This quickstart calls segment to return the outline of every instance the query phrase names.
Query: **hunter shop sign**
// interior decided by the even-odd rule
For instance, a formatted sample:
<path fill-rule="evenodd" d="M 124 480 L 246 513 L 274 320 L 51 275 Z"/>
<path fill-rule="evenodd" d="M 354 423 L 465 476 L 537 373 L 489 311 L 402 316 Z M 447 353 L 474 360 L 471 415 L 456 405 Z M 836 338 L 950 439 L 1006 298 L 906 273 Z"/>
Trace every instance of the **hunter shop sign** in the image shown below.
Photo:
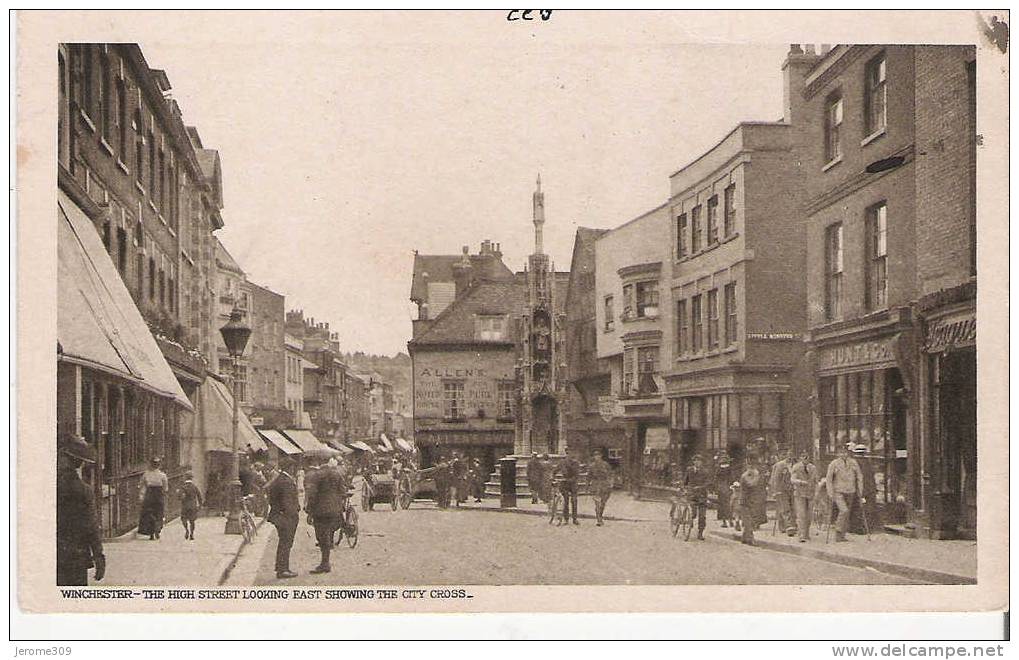
<path fill-rule="evenodd" d="M 826 370 L 850 367 L 869 366 L 893 365 L 895 361 L 890 339 L 868 341 L 831 347 L 820 351 L 818 365 L 820 370 Z"/>

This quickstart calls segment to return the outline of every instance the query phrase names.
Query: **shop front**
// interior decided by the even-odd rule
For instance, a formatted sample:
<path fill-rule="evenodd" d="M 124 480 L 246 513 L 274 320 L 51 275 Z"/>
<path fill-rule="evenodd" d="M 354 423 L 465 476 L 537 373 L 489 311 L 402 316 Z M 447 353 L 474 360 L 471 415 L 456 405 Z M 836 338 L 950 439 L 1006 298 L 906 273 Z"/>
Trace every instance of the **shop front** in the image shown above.
<path fill-rule="evenodd" d="M 495 473 L 499 459 L 513 453 L 514 443 L 514 432 L 510 430 L 480 430 L 476 429 L 466 430 L 427 430 L 419 428 L 416 432 L 416 444 L 421 456 L 421 467 L 430 467 L 444 460 L 450 460 L 454 452 L 472 460 L 476 457 L 481 463 L 484 475 Z"/>
<path fill-rule="evenodd" d="M 850 445 L 864 475 L 864 492 L 872 525 L 906 523 L 910 502 L 915 500 L 911 466 L 910 380 L 911 330 L 901 328 L 896 332 L 838 343 L 826 343 L 816 349 L 816 423 L 819 430 L 816 449 L 822 471 L 840 447 Z"/>
<path fill-rule="evenodd" d="M 924 487 L 926 497 L 921 500 L 927 512 L 927 518 L 917 517 L 923 536 L 934 538 L 976 538 L 977 508 L 977 369 L 975 295 L 974 289 L 966 299 L 927 310 L 925 319 L 922 363 L 925 373 L 922 383 L 924 426 L 923 439 L 926 477 Z"/>

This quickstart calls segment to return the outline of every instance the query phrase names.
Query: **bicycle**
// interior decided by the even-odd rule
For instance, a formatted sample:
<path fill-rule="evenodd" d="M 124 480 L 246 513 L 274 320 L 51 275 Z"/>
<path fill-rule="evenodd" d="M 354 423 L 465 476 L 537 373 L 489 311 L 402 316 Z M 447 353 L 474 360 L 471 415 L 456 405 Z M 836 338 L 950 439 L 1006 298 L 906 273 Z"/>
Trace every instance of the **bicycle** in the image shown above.
<path fill-rule="evenodd" d="M 255 520 L 250 507 L 250 503 L 254 500 L 254 495 L 249 494 L 241 498 L 241 504 L 240 521 L 241 531 L 246 543 L 251 543 L 256 535 L 257 531 Z"/>
<path fill-rule="evenodd" d="M 677 537 L 682 529 L 683 541 L 688 541 L 693 527 L 693 508 L 684 490 L 672 498 L 669 517 L 670 517 L 670 528 L 673 537 Z"/>
<path fill-rule="evenodd" d="M 349 502 L 354 491 L 348 491 L 348 496 L 345 501 L 344 514 L 339 527 L 337 531 L 339 536 L 334 545 L 336 545 L 346 537 L 347 544 L 350 548 L 354 548 L 357 544 L 359 531 L 358 520 L 358 514 L 355 507 Z"/>

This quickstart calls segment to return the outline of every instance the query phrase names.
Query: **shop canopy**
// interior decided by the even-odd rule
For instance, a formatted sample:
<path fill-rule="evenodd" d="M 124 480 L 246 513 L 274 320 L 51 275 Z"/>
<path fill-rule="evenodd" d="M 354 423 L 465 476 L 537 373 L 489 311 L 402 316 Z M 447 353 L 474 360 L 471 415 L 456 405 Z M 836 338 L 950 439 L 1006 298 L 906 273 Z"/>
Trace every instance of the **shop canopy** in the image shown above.
<path fill-rule="evenodd" d="M 386 451 L 395 451 L 394 447 L 387 435 L 383 433 L 380 436 L 380 440 L 382 445 Z"/>
<path fill-rule="evenodd" d="M 265 439 L 285 454 L 290 455 L 299 454 L 303 451 L 297 445 L 284 436 L 278 431 L 271 429 L 262 429 L 259 432 Z"/>
<path fill-rule="evenodd" d="M 316 438 L 310 431 L 302 429 L 286 429 L 282 433 L 292 441 L 304 452 L 313 452 L 336 453 Z"/>
<path fill-rule="evenodd" d="M 198 416 L 201 427 L 197 429 L 197 434 L 205 439 L 207 451 L 232 451 L 232 430 L 233 400 L 229 387 L 210 375 L 199 388 L 201 403 L 204 414 Z M 238 429 L 237 448 L 242 451 L 249 449 L 256 451 L 265 451 L 267 447 L 264 441 L 243 411 L 238 411 Z"/>
<path fill-rule="evenodd" d="M 62 191 L 58 191 L 58 269 L 57 342 L 58 360 L 77 364 L 116 375 L 158 395 L 170 398 L 188 410 L 193 410 L 193 406 L 184 393 L 132 298 L 92 222 L 76 204 Z"/>
<path fill-rule="evenodd" d="M 347 455 L 352 454 L 354 450 L 353 450 L 344 444 L 339 440 L 335 438 L 325 438 L 325 443 L 332 448 L 337 450 L 343 454 Z"/>
<path fill-rule="evenodd" d="M 395 442 L 398 447 L 404 451 L 412 453 L 414 452 L 414 448 L 408 441 L 403 438 L 396 438 Z"/>
<path fill-rule="evenodd" d="M 363 451 L 373 452 L 372 448 L 363 441 L 353 441 L 348 444 L 355 449 Z"/>

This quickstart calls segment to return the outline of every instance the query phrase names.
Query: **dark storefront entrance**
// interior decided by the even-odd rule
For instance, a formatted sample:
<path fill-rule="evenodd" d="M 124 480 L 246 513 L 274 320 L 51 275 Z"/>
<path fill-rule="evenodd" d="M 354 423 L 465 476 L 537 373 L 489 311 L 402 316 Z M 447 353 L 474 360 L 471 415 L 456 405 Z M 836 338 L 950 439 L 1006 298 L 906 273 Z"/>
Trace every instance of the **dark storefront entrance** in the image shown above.
<path fill-rule="evenodd" d="M 976 348 L 952 351 L 937 359 L 940 385 L 938 395 L 939 419 L 939 442 L 942 452 L 942 468 L 946 493 L 953 493 L 958 500 L 956 536 L 964 538 L 976 538 L 977 507 L 976 366 Z"/>

